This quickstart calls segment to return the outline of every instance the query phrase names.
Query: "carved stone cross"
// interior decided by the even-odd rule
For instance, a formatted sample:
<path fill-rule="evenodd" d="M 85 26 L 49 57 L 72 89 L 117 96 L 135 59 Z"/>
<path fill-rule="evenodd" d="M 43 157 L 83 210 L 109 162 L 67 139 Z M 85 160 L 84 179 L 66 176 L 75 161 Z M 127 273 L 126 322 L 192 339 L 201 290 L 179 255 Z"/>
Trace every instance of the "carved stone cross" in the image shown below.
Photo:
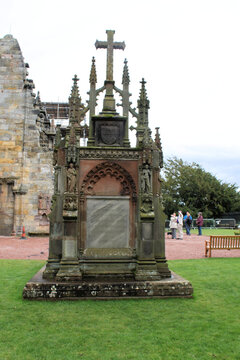
<path fill-rule="evenodd" d="M 113 40 L 115 31 L 113 30 L 106 30 L 107 36 L 107 41 L 99 41 L 97 40 L 95 44 L 97 50 L 99 48 L 107 49 L 107 63 L 106 80 L 109 81 L 113 81 L 113 50 L 116 49 L 120 49 L 124 50 L 125 48 L 125 42 L 114 42 Z"/>

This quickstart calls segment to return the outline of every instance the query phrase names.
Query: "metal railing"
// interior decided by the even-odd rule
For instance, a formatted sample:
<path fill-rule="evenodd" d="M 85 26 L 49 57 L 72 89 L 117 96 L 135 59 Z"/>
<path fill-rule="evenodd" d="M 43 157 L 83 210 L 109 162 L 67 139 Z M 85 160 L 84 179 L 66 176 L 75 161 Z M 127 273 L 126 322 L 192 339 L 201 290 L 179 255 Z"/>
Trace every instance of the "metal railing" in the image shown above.
<path fill-rule="evenodd" d="M 232 218 L 230 219 L 221 218 L 215 219 L 211 218 L 213 219 L 204 219 L 202 228 L 206 228 L 210 229 L 215 228 L 221 228 L 232 229 L 236 228 L 236 220 Z M 194 229 L 197 228 L 196 219 L 193 219 L 191 227 Z M 165 223 L 165 228 L 167 229 L 169 228 L 170 220 L 166 220 Z"/>
<path fill-rule="evenodd" d="M 215 219 L 215 223 L 217 228 L 228 228 L 232 229 L 236 228 L 236 220 L 232 218 L 233 219 L 228 219 L 222 218 L 220 219 Z"/>

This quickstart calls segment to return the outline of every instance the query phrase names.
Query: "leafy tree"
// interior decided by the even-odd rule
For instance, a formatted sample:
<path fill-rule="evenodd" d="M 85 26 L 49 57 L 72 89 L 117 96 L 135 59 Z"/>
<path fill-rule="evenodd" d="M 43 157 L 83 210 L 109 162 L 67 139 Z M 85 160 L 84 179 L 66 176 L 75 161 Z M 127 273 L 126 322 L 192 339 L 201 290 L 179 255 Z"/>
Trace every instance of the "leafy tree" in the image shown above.
<path fill-rule="evenodd" d="M 168 217 L 174 212 L 181 210 L 184 212 L 189 211 L 195 218 L 200 210 L 205 218 L 214 218 L 221 217 L 224 213 L 240 210 L 240 194 L 237 190 L 237 186 L 233 184 L 224 183 L 210 173 L 205 171 L 198 163 L 188 163 L 175 157 L 167 160 L 164 165 L 163 186 L 163 203 L 165 208 L 165 212 Z"/>

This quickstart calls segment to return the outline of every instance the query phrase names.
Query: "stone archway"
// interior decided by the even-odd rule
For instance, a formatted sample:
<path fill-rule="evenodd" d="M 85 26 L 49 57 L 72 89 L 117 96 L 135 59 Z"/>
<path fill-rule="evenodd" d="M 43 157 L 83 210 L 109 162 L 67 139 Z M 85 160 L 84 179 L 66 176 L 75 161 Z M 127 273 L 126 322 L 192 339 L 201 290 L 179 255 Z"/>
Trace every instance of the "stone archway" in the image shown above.
<path fill-rule="evenodd" d="M 115 179 L 119 182 L 121 187 L 119 195 L 124 196 L 131 196 L 132 200 L 136 200 L 137 195 L 135 182 L 132 177 L 127 170 L 126 170 L 120 165 L 114 162 L 107 161 L 97 165 L 91 170 L 87 174 L 84 179 L 81 186 L 81 194 L 88 195 L 96 195 L 95 191 L 95 187 L 97 183 L 108 176 Z"/>
<path fill-rule="evenodd" d="M 80 221 L 81 243 L 80 247 L 82 250 L 91 248 L 100 249 L 135 248 L 135 217 L 137 193 L 135 182 L 129 172 L 117 163 L 109 161 L 105 161 L 98 164 L 89 171 L 80 185 Z"/>

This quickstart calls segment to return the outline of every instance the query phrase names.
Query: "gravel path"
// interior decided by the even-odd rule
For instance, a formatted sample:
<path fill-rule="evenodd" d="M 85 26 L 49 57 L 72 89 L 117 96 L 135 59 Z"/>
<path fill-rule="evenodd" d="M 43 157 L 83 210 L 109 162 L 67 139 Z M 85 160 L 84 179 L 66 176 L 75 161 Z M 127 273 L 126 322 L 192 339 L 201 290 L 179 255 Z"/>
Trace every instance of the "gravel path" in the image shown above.
<path fill-rule="evenodd" d="M 0 259 L 27 259 L 46 260 L 48 257 L 48 238 L 38 237 L 34 237 L 25 239 L 21 239 L 18 237 L 8 237 L 0 236 Z M 204 258 L 205 240 L 210 237 L 205 236 L 200 236 L 194 235 L 188 236 L 184 234 L 184 240 L 173 240 L 170 236 L 166 234 L 166 257 L 168 260 L 185 259 L 197 259 Z M 240 250 L 218 250 L 212 252 L 212 257 L 240 257 Z"/>
<path fill-rule="evenodd" d="M 209 236 L 201 236 L 195 235 L 187 236 L 185 233 L 183 240 L 173 240 L 170 236 L 166 235 L 166 257 L 168 260 L 185 259 L 198 259 L 205 258 L 205 240 L 209 239 Z M 240 250 L 212 250 L 212 257 L 240 257 Z"/>
<path fill-rule="evenodd" d="M 0 259 L 29 259 L 44 260 L 48 258 L 48 249 L 49 245 L 48 242 L 48 238 L 38 237 L 29 237 L 26 239 L 21 239 L 17 237 L 8 236 L 10 237 L 0 236 Z"/>

